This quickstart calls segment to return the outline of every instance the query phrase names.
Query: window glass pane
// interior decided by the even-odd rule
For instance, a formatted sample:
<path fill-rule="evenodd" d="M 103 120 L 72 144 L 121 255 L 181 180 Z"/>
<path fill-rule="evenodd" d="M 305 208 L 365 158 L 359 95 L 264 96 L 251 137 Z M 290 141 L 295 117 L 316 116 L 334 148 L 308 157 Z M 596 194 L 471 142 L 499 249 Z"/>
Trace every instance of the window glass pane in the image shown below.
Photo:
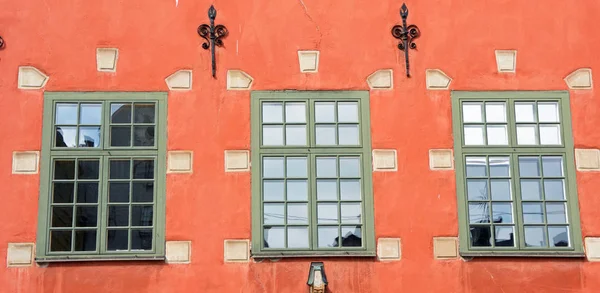
<path fill-rule="evenodd" d="M 564 179 L 545 179 L 544 182 L 545 199 L 548 200 L 564 200 L 565 198 L 565 194 Z"/>
<path fill-rule="evenodd" d="M 282 180 L 264 180 L 263 185 L 263 200 L 266 201 L 283 201 L 284 199 L 284 181 Z M 290 191 L 288 189 L 288 196 L 289 198 L 289 193 Z"/>
<path fill-rule="evenodd" d="M 100 145 L 100 140 L 101 132 L 100 127 L 80 127 L 79 130 L 79 147 L 99 147 Z"/>
<path fill-rule="evenodd" d="M 470 203 L 469 206 L 469 221 L 471 224 L 490 223 L 490 214 L 489 216 L 490 208 L 490 204 L 486 202 L 481 202 L 479 203 Z"/>
<path fill-rule="evenodd" d="M 359 203 L 342 203 L 341 206 L 341 222 L 347 224 L 360 224 L 362 221 L 362 213 L 361 204 Z"/>
<path fill-rule="evenodd" d="M 521 177 L 540 177 L 539 158 L 537 157 L 530 157 L 520 156 L 519 159 L 519 172 Z"/>
<path fill-rule="evenodd" d="M 492 238 L 491 227 L 486 225 L 487 226 L 471 226 L 470 229 L 471 246 L 476 247 L 489 247 L 491 246 Z"/>
<path fill-rule="evenodd" d="M 110 160 L 110 171 L 109 169 L 110 175 L 110 179 L 129 179 L 130 177 L 130 160 Z"/>
<path fill-rule="evenodd" d="M 96 249 L 96 230 L 79 230 L 75 231 L 75 251 L 95 251 Z"/>
<path fill-rule="evenodd" d="M 567 219 L 566 208 L 564 203 L 546 203 L 546 207 L 547 223 L 550 224 L 565 224 L 567 223 Z"/>
<path fill-rule="evenodd" d="M 263 145 L 268 146 L 278 146 L 283 145 L 283 126 L 279 125 L 264 125 L 263 128 L 262 139 Z"/>
<path fill-rule="evenodd" d="M 66 231 L 51 231 L 50 234 L 50 250 L 53 251 L 57 252 L 66 251 L 71 251 L 72 232 L 73 231 L 70 230 Z"/>
<path fill-rule="evenodd" d="M 284 248 L 285 246 L 285 228 L 281 227 L 269 227 L 271 228 L 266 228 L 263 230 L 264 238 L 264 247 L 267 248 Z"/>
<path fill-rule="evenodd" d="M 132 217 L 131 220 L 131 225 L 134 226 L 152 226 L 153 224 L 153 206 L 151 205 L 133 205 L 131 208 Z"/>
<path fill-rule="evenodd" d="M 81 109 L 79 121 L 80 124 L 95 125 L 99 125 L 101 124 L 102 106 L 101 104 L 81 104 Z"/>
<path fill-rule="evenodd" d="M 132 202 L 153 202 L 154 186 L 154 182 L 134 182 L 132 188 Z"/>
<path fill-rule="evenodd" d="M 569 247 L 570 245 L 568 229 L 567 227 L 548 227 L 548 232 L 549 236 L 550 246 L 555 247 Z"/>
<path fill-rule="evenodd" d="M 317 173 L 317 177 L 337 177 L 337 161 L 336 157 L 317 157 L 316 160 Z"/>
<path fill-rule="evenodd" d="M 73 160 L 55 160 L 54 165 L 54 179 L 64 179 L 71 180 L 75 178 L 75 161 Z"/>
<path fill-rule="evenodd" d="M 464 137 L 465 145 L 484 145 L 484 126 L 472 125 L 470 126 L 464 126 Z"/>
<path fill-rule="evenodd" d="M 306 133 L 306 126 L 304 125 L 287 125 L 286 128 L 286 145 L 299 145 L 303 146 L 307 144 L 306 139 L 307 134 Z"/>
<path fill-rule="evenodd" d="M 133 131 L 134 129 L 133 145 L 136 146 L 154 146 L 155 129 L 154 126 L 134 126 Z"/>
<path fill-rule="evenodd" d="M 321 224 L 338 223 L 338 205 L 334 203 L 321 203 L 317 205 L 318 223 Z"/>
<path fill-rule="evenodd" d="M 56 106 L 55 120 L 55 124 L 60 125 L 77 125 L 77 112 L 78 108 L 77 103 L 57 103 Z"/>
<path fill-rule="evenodd" d="M 340 177 L 345 178 L 343 177 L 348 177 L 353 178 L 360 177 L 360 158 L 358 157 L 340 157 L 339 159 L 340 169 L 339 167 L 340 173 Z"/>
<path fill-rule="evenodd" d="M 131 144 L 131 127 L 129 126 L 112 126 L 111 129 L 111 146 L 130 146 Z"/>
<path fill-rule="evenodd" d="M 78 163 L 78 179 L 98 179 L 99 177 L 99 161 L 95 160 L 79 160 Z"/>
<path fill-rule="evenodd" d="M 72 227 L 73 219 L 73 207 L 71 206 L 56 206 L 52 208 L 52 221 L 51 226 L 54 227 Z"/>
<path fill-rule="evenodd" d="M 533 224 L 542 223 L 544 222 L 543 211 L 543 207 L 541 203 L 523 203 L 523 219 L 525 224 Z"/>
<path fill-rule="evenodd" d="M 513 223 L 513 215 L 512 204 L 510 203 L 493 203 L 492 205 L 492 209 L 493 215 L 492 213 L 493 222 L 496 223 L 500 223 L 504 224 Z"/>
<path fill-rule="evenodd" d="M 324 180 L 320 179 L 318 180 L 317 181 L 317 199 L 325 201 L 326 200 L 337 200 L 337 181 L 335 180 Z"/>
<path fill-rule="evenodd" d="M 286 173 L 287 177 L 294 177 L 305 178 L 308 176 L 307 173 L 307 158 L 305 157 L 287 157 L 286 160 L 287 160 Z"/>
<path fill-rule="evenodd" d="M 154 160 L 150 159 L 148 160 L 133 160 L 133 178 L 136 179 L 153 179 L 154 177 Z"/>
<path fill-rule="evenodd" d="M 128 230 L 124 229 L 118 230 L 114 230 L 110 229 L 112 230 L 108 230 L 107 241 L 107 250 L 112 251 L 124 250 L 128 250 Z"/>
<path fill-rule="evenodd" d="M 291 248 L 308 248 L 309 246 L 308 228 L 306 227 L 288 227 L 288 247 Z"/>
<path fill-rule="evenodd" d="M 287 200 L 290 201 L 307 201 L 308 187 L 308 182 L 305 180 L 287 180 Z"/>
<path fill-rule="evenodd" d="M 308 205 L 303 203 L 299 204 L 288 204 L 287 207 L 287 224 L 308 224 Z"/>
<path fill-rule="evenodd" d="M 155 106 L 152 102 L 151 104 L 135 104 L 134 107 L 134 123 L 154 123 L 155 121 Z"/>
<path fill-rule="evenodd" d="M 293 102 L 295 103 L 286 103 L 285 106 L 285 117 L 286 123 L 306 123 L 306 106 L 304 102 L 298 102 L 300 103 Z"/>
<path fill-rule="evenodd" d="M 338 238 L 339 240 L 339 235 L 338 228 L 337 226 L 333 227 L 325 226 L 319 226 L 318 229 L 318 246 L 321 247 L 338 247 L 339 245 Z"/>
<path fill-rule="evenodd" d="M 510 158 L 508 157 L 489 157 L 490 176 L 493 177 L 509 177 L 510 175 Z"/>
<path fill-rule="evenodd" d="M 77 127 L 67 127 L 61 126 L 63 127 L 57 127 L 56 129 L 55 142 L 55 146 L 58 147 L 76 147 L 77 145 Z"/>
<path fill-rule="evenodd" d="M 131 115 L 132 108 L 130 103 L 125 104 L 117 103 L 112 103 L 111 106 L 111 123 L 131 123 Z"/>
<path fill-rule="evenodd" d="M 338 122 L 342 123 L 353 122 L 357 123 L 359 122 L 358 113 L 358 103 L 356 102 L 339 102 L 338 105 Z"/>
<path fill-rule="evenodd" d="M 466 169 L 467 177 L 486 177 L 487 175 L 486 157 L 466 157 Z"/>
<path fill-rule="evenodd" d="M 129 205 L 121 205 L 117 206 L 113 205 L 109 206 L 108 215 L 108 226 L 128 226 L 129 224 Z"/>
<path fill-rule="evenodd" d="M 489 102 L 485 104 L 486 112 L 486 122 L 496 123 L 501 122 L 499 123 L 506 122 L 506 105 L 504 102 L 498 103 L 489 103 Z"/>
<path fill-rule="evenodd" d="M 264 224 L 284 224 L 284 204 L 264 204 Z"/>
<path fill-rule="evenodd" d="M 284 178 L 284 158 L 282 157 L 264 157 L 263 160 L 263 176 L 266 178 Z"/>
<path fill-rule="evenodd" d="M 492 200 L 496 201 L 499 200 L 506 200 L 508 201 L 512 199 L 511 192 L 511 184 L 509 179 L 492 179 L 491 181 L 490 179 L 491 194 Z"/>
<path fill-rule="evenodd" d="M 263 123 L 283 123 L 283 107 L 282 103 L 266 103 L 266 102 L 262 104 L 262 119 Z"/>
<path fill-rule="evenodd" d="M 547 246 L 546 243 L 546 232 L 544 227 L 529 226 L 524 228 L 525 234 L 525 240 L 526 246 L 531 247 L 543 247 Z"/>
<path fill-rule="evenodd" d="M 463 103 L 462 107 L 463 109 L 463 122 L 468 123 L 474 123 L 483 122 L 482 111 L 482 103 Z"/>
<path fill-rule="evenodd" d="M 53 203 L 72 203 L 74 198 L 74 184 L 72 183 L 68 183 L 57 182 L 53 183 Z"/>
<path fill-rule="evenodd" d="M 520 145 L 536 145 L 537 143 L 537 127 L 534 125 L 517 125 L 517 143 Z"/>
<path fill-rule="evenodd" d="M 545 177 L 562 177 L 563 175 L 563 158 L 559 156 L 543 156 L 542 159 L 543 173 Z"/>
<path fill-rule="evenodd" d="M 130 182 L 109 182 L 109 202 L 114 203 L 125 202 L 129 202 L 129 191 L 130 187 L 129 186 Z"/>
<path fill-rule="evenodd" d="M 316 127 L 316 131 L 315 136 L 317 145 L 335 145 L 336 143 L 336 129 L 335 125 L 317 125 Z"/>
<path fill-rule="evenodd" d="M 331 123 L 335 122 L 335 103 L 333 102 L 315 102 L 315 122 L 320 123 Z"/>
<path fill-rule="evenodd" d="M 495 236 L 494 234 L 495 242 L 495 246 L 506 247 L 514 247 L 514 227 L 508 226 L 496 226 L 495 229 Z"/>
<path fill-rule="evenodd" d="M 521 182 L 521 196 L 522 200 L 540 200 L 542 199 L 541 192 L 541 180 L 537 179 L 522 179 Z"/>
<path fill-rule="evenodd" d="M 91 183 L 87 182 L 85 183 L 79 182 L 78 184 L 77 195 L 77 203 L 97 203 L 98 201 L 98 183 Z"/>
<path fill-rule="evenodd" d="M 340 125 L 338 126 L 339 130 L 339 135 L 338 142 L 339 140 L 339 145 L 359 145 L 359 126 L 357 125 Z"/>
<path fill-rule="evenodd" d="M 78 206 L 76 209 L 76 226 L 79 227 L 93 227 L 97 226 L 97 219 L 98 215 L 96 206 Z"/>
<path fill-rule="evenodd" d="M 467 179 L 467 191 L 468 199 L 471 200 L 488 200 L 489 196 L 488 191 L 487 180 L 483 179 Z"/>
<path fill-rule="evenodd" d="M 152 240 L 153 234 L 151 229 L 132 229 L 131 232 L 131 249 L 134 250 L 151 250 L 152 248 Z"/>
<path fill-rule="evenodd" d="M 487 128 L 487 135 L 488 145 L 508 145 L 508 141 L 507 126 L 505 125 L 488 125 Z"/>
<path fill-rule="evenodd" d="M 362 240 L 361 227 L 359 226 L 345 226 L 341 228 L 342 232 L 342 246 L 345 247 L 361 247 L 362 245 Z"/>
<path fill-rule="evenodd" d="M 540 130 L 540 144 L 545 145 L 560 145 L 561 143 L 560 125 L 540 125 L 539 132 Z"/>
<path fill-rule="evenodd" d="M 344 180 L 340 180 L 341 200 L 361 200 L 361 187 L 360 180 L 356 179 L 357 180 L 351 179 L 346 179 Z"/>
<path fill-rule="evenodd" d="M 558 103 L 556 102 L 539 102 L 538 105 L 538 110 L 539 122 L 559 122 L 559 118 Z"/>
<path fill-rule="evenodd" d="M 515 118 L 516 122 L 520 123 L 523 122 L 535 122 L 535 113 L 534 111 L 535 103 L 531 102 L 516 102 L 515 105 Z"/>

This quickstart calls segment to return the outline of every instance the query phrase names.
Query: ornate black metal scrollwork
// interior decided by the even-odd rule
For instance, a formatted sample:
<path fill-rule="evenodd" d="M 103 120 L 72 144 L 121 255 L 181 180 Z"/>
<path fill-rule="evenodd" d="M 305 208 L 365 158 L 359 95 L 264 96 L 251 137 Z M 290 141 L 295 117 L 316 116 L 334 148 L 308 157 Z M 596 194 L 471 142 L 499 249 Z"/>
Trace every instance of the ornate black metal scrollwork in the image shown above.
<path fill-rule="evenodd" d="M 402 19 L 402 25 L 396 25 L 393 27 L 391 32 L 394 37 L 400 40 L 398 47 L 400 50 L 404 51 L 407 77 L 411 77 L 410 76 L 409 49 L 416 49 L 417 45 L 413 41 L 422 35 L 421 34 L 419 29 L 415 24 L 407 25 L 408 9 L 404 2 L 400 10 L 400 15 Z"/>
<path fill-rule="evenodd" d="M 0 50 L 3 49 L 4 49 L 5 43 L 2 37 L 0 35 Z"/>
<path fill-rule="evenodd" d="M 216 73 L 215 46 L 222 47 L 223 43 L 222 39 L 228 35 L 228 31 L 226 27 L 222 25 L 216 25 L 214 24 L 217 12 L 212 4 L 208 11 L 208 15 L 210 20 L 210 24 L 203 24 L 198 27 L 197 31 L 200 36 L 206 40 L 201 47 L 207 50 L 210 49 L 211 53 L 212 63 L 212 76 L 215 77 Z"/>

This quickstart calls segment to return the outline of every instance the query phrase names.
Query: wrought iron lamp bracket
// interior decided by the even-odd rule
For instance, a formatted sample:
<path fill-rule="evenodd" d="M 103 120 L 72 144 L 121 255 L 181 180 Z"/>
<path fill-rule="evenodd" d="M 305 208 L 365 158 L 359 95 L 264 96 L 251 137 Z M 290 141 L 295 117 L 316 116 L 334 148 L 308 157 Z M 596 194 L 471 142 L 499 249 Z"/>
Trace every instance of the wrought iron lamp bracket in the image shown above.
<path fill-rule="evenodd" d="M 0 50 L 3 49 L 4 49 L 5 45 L 5 43 L 2 37 L 0 35 Z"/>
<path fill-rule="evenodd" d="M 410 73 L 409 52 L 410 49 L 416 49 L 417 47 L 416 43 L 413 41 L 421 36 L 420 30 L 415 24 L 407 25 L 408 9 L 404 2 L 400 10 L 400 15 L 402 19 L 402 25 L 396 25 L 392 27 L 391 33 L 395 38 L 400 40 L 398 47 L 401 51 L 404 51 L 407 77 L 410 77 Z"/>
<path fill-rule="evenodd" d="M 228 29 L 223 25 L 215 25 L 215 21 L 217 14 L 217 12 L 213 5 L 211 5 L 208 11 L 208 16 L 210 20 L 210 24 L 203 24 L 198 27 L 197 31 L 200 36 L 205 40 L 202 45 L 202 49 L 209 50 L 210 48 L 211 56 L 212 73 L 213 79 L 216 75 L 216 68 L 215 51 L 215 47 L 222 47 L 223 43 L 222 39 L 228 35 Z"/>

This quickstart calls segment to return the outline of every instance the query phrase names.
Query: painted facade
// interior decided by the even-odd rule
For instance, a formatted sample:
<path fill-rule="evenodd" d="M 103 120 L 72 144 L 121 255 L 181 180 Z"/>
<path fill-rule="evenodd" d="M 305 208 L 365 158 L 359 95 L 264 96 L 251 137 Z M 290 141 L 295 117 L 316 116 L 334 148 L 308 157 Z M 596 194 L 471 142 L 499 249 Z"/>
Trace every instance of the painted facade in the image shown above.
<path fill-rule="evenodd" d="M 4 0 L 0 2 L 0 35 L 6 43 L 0 51 L 0 145 L 0 224 L 0 257 L 8 262 L 0 268 L 1 292 L 306 292 L 310 262 L 323 261 L 328 283 L 327 292 L 599 292 L 600 266 L 593 262 L 600 254 L 596 237 L 600 237 L 600 222 L 596 208 L 598 204 L 600 135 L 596 130 L 599 105 L 591 75 L 600 65 L 595 55 L 600 48 L 593 23 L 600 10 L 598 1 L 496 1 L 409 1 L 409 24 L 417 24 L 421 31 L 416 50 L 410 50 L 411 78 L 406 77 L 404 55 L 389 30 L 402 21 L 398 12 L 402 3 L 393 1 L 244 1 L 206 1 L 172 0 L 68 2 Z M 99 261 L 35 263 L 28 252 L 38 240 L 40 188 L 43 172 L 44 100 L 50 92 L 163 92 L 167 94 L 165 167 L 166 171 L 164 234 L 167 258 L 172 251 L 172 261 L 154 260 Z M 259 163 L 246 161 L 251 149 L 251 98 L 254 91 L 369 91 L 371 148 L 374 152 L 372 183 L 374 241 L 381 247 L 371 256 L 336 257 L 260 258 L 225 254 L 226 247 L 242 253 L 252 241 L 252 189 L 250 169 Z M 565 163 L 577 167 L 574 178 L 580 215 L 580 238 L 573 241 L 585 245 L 585 253 L 571 257 L 462 257 L 454 255 L 459 233 L 456 164 L 452 155 L 454 149 L 452 91 L 566 91 L 569 98 L 573 142 L 575 158 Z M 225 25 L 230 33 L 216 50 L 216 78 L 211 77 L 211 59 L 195 29 L 208 21 L 206 10 L 213 3 L 219 12 L 215 23 Z M 307 57 L 318 58 L 318 68 L 302 71 L 303 50 L 319 52 Z"/>

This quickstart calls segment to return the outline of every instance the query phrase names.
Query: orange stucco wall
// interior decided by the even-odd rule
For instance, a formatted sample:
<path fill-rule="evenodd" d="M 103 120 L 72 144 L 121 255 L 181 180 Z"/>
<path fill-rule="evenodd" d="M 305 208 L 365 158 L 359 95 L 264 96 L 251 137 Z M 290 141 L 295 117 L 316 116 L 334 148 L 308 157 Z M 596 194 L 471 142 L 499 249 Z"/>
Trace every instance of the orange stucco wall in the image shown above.
<path fill-rule="evenodd" d="M 600 41 L 595 24 L 600 13 L 600 2 L 593 0 L 561 1 L 556 0 L 534 1 L 512 0 L 490 1 L 408 0 L 409 21 L 422 29 L 417 51 L 410 51 L 412 78 L 405 78 L 403 57 L 390 33 L 390 27 L 400 22 L 398 11 L 402 1 L 264 0 L 243 1 L 217 0 L 217 23 L 225 24 L 231 33 L 217 53 L 217 80 L 211 78 L 209 53 L 200 47 L 202 41 L 195 31 L 198 25 L 207 21 L 208 0 L 175 0 L 83 1 L 63 0 L 0 0 L 0 34 L 7 43 L 0 55 L 0 259 L 5 260 L 8 242 L 36 242 L 39 175 L 11 175 L 12 151 L 41 149 L 43 90 L 26 91 L 17 89 L 17 67 L 30 64 L 50 75 L 45 91 L 168 91 L 164 78 L 179 69 L 194 70 L 193 90 L 168 93 L 168 150 L 194 150 L 194 174 L 167 174 L 166 240 L 192 240 L 192 264 L 179 266 L 153 262 L 61 263 L 43 267 L 9 268 L 0 264 L 0 292 L 305 292 L 309 262 L 323 259 L 296 259 L 230 264 L 223 263 L 223 239 L 250 239 L 250 173 L 224 173 L 223 150 L 250 148 L 250 93 L 246 91 L 226 91 L 226 69 L 242 69 L 254 78 L 253 90 L 310 89 L 367 89 L 366 76 L 381 68 L 394 69 L 394 90 L 371 92 L 372 147 L 398 149 L 398 172 L 373 173 L 376 237 L 398 237 L 402 239 L 402 261 L 386 263 L 358 258 L 324 259 L 330 292 L 600 292 L 600 265 L 581 259 L 486 259 L 437 261 L 432 257 L 432 236 L 458 236 L 458 227 L 454 171 L 429 171 L 428 149 L 453 147 L 450 91 L 426 91 L 425 69 L 437 67 L 453 78 L 451 90 L 565 90 L 564 76 L 581 67 L 600 70 Z M 579 148 L 600 148 L 600 100 L 594 90 L 570 91 L 575 146 Z M 600 236 L 599 173 L 576 173 L 583 236 Z M 95 48 L 104 46 L 120 48 L 117 73 L 96 72 Z M 501 74 L 496 71 L 495 49 L 518 49 L 517 74 Z M 320 49 L 320 68 L 317 74 L 299 73 L 297 50 Z"/>

